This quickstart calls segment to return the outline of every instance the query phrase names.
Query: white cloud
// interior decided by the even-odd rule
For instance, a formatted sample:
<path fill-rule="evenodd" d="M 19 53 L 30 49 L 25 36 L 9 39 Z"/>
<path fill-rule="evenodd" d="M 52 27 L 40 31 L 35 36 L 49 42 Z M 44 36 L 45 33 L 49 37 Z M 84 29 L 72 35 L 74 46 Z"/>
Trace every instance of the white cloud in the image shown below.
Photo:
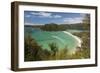
<path fill-rule="evenodd" d="M 80 15 L 81 17 L 85 17 L 87 15 L 82 13 Z"/>
<path fill-rule="evenodd" d="M 51 18 L 61 18 L 63 16 L 57 15 L 53 15 L 52 13 L 48 12 L 31 12 L 32 15 L 36 15 L 40 17 L 44 17 Z"/>
<path fill-rule="evenodd" d="M 52 13 L 42 12 L 40 12 L 40 15 L 44 17 L 52 17 Z"/>
<path fill-rule="evenodd" d="M 34 25 L 31 23 L 26 23 L 23 25 Z"/>
<path fill-rule="evenodd" d="M 63 16 L 57 15 L 52 16 L 55 18 L 61 18 Z"/>
<path fill-rule="evenodd" d="M 33 12 L 30 14 L 37 15 L 40 17 L 50 17 L 51 18 L 52 17 L 52 13 L 44 12 L 39 12 L 35 13 L 37 12 Z"/>
<path fill-rule="evenodd" d="M 38 15 L 40 13 L 32 12 L 30 13 L 33 15 Z"/>
<path fill-rule="evenodd" d="M 32 16 L 30 15 L 25 15 L 25 17 L 27 17 L 28 18 Z"/>
<path fill-rule="evenodd" d="M 65 18 L 63 19 L 64 23 L 71 24 L 78 23 L 82 23 L 83 18 L 81 17 L 76 17 L 74 18 Z"/>
<path fill-rule="evenodd" d="M 24 25 L 44 25 L 42 24 L 31 23 L 25 22 Z"/>

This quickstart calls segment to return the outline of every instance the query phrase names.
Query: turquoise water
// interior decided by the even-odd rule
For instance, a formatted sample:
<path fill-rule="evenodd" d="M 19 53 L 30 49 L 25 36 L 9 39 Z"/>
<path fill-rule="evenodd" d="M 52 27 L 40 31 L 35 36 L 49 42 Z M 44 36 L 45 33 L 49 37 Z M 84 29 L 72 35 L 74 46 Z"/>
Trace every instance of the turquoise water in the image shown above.
<path fill-rule="evenodd" d="M 67 47 L 67 49 L 71 50 L 76 48 L 78 43 L 78 42 L 75 38 L 70 35 L 65 33 L 62 31 L 46 31 L 36 30 L 38 29 L 34 30 L 36 29 L 31 29 L 31 31 L 30 31 L 26 29 L 25 30 L 25 34 L 26 34 L 30 32 L 31 32 L 32 37 L 36 40 L 39 45 L 42 46 L 43 50 L 44 49 L 50 50 L 49 44 L 52 43 L 56 43 L 56 45 L 57 45 L 59 49 L 65 49 L 63 48 Z"/>

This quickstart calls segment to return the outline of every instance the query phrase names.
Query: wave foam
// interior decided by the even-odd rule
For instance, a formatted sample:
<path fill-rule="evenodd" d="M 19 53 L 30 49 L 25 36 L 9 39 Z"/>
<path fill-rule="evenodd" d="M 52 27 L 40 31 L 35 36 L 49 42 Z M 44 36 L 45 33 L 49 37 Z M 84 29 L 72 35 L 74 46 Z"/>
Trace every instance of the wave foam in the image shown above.
<path fill-rule="evenodd" d="M 64 33 L 69 35 L 76 39 L 78 42 L 78 47 L 81 47 L 82 40 L 78 37 L 66 31 L 63 31 Z"/>

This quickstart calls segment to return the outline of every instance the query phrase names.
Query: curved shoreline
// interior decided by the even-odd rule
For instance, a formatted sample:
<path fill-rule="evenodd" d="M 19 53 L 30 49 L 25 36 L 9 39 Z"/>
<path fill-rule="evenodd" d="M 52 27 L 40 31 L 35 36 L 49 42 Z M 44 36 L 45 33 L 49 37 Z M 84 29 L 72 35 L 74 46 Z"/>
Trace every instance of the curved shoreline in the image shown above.
<path fill-rule="evenodd" d="M 62 39 L 57 36 L 52 36 L 52 37 L 57 39 L 63 43 L 64 45 L 64 43 L 63 39 Z"/>
<path fill-rule="evenodd" d="M 81 47 L 82 40 L 78 37 L 66 31 L 63 31 L 64 33 L 69 35 L 76 39 L 78 42 L 78 47 Z"/>

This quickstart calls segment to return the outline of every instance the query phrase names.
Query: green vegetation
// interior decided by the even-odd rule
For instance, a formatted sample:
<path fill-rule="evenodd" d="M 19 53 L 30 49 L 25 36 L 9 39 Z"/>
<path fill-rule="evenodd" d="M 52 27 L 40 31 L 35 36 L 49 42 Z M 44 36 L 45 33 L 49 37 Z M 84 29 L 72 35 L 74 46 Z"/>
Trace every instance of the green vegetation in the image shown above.
<path fill-rule="evenodd" d="M 89 30 L 91 28 L 89 26 L 91 25 L 88 23 L 84 23 L 70 24 L 60 24 L 52 23 L 48 23 L 50 24 L 40 25 L 33 26 L 31 25 L 25 25 L 25 27 L 29 27 L 38 28 L 44 31 L 65 31 L 69 29 L 75 30 L 73 29 L 78 30 Z"/>
<path fill-rule="evenodd" d="M 25 46 L 24 45 L 25 48 L 24 53 L 25 57 L 25 61 L 28 61 L 39 60 L 39 58 L 37 56 L 39 49 L 41 49 L 40 45 L 39 47 L 38 45 L 33 38 L 29 35 L 30 36 L 25 37 L 25 44 L 24 42 Z"/>
<path fill-rule="evenodd" d="M 40 29 L 43 31 L 65 31 L 69 29 L 75 30 L 73 29 L 80 30 L 88 30 L 89 32 L 74 32 L 73 35 L 75 35 L 79 37 L 81 37 L 79 38 L 83 41 L 82 42 L 81 48 L 77 47 L 75 52 L 76 53 L 72 54 L 67 53 L 69 52 L 67 46 L 64 47 L 66 48 L 63 48 L 59 49 L 59 48 L 55 42 L 50 43 L 47 45 L 51 48 L 50 49 L 49 51 L 41 47 L 31 35 L 32 34 L 32 30 L 30 30 L 28 34 L 27 33 L 27 37 L 25 34 L 25 38 L 24 41 L 25 39 L 24 45 L 25 43 L 24 50 L 24 61 L 36 61 L 51 60 L 63 60 L 67 59 L 65 60 L 70 59 L 83 59 L 90 58 L 90 31 L 89 31 L 90 29 L 90 16 L 91 15 L 87 14 L 84 16 L 83 23 L 71 24 L 60 24 L 62 25 L 53 23 L 42 25 L 31 26 L 29 25 L 25 25 L 25 27 L 39 28 Z"/>
<path fill-rule="evenodd" d="M 82 43 L 82 44 L 81 48 L 77 48 L 77 52 L 76 50 L 75 54 L 68 54 L 68 50 L 67 46 L 64 48 L 58 49 L 58 48 L 57 44 L 53 42 L 47 45 L 50 47 L 50 51 L 47 50 L 42 48 L 42 46 L 38 45 L 35 40 L 35 39 L 31 37 L 31 35 L 26 36 L 25 39 L 25 55 L 24 53 L 25 57 L 24 60 L 27 61 L 36 61 L 51 60 L 63 60 L 67 59 L 65 60 L 70 59 L 79 59 L 90 58 L 90 45 L 89 40 L 90 42 L 89 36 L 89 32 L 83 32 L 79 33 L 72 33 L 75 35 L 79 37 L 83 40 Z"/>
<path fill-rule="evenodd" d="M 75 35 L 81 38 L 82 42 L 81 48 L 83 50 L 81 51 L 84 58 L 90 58 L 90 32 L 82 32 L 78 33 L 72 33 Z"/>

